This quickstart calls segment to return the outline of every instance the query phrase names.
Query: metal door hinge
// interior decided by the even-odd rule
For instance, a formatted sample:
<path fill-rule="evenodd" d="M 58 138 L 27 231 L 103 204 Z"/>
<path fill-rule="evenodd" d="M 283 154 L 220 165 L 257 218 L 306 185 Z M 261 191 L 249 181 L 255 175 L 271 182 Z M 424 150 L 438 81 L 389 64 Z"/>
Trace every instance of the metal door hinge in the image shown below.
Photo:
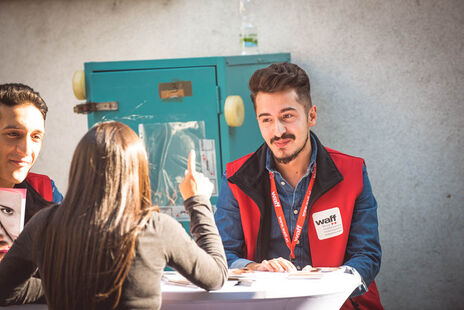
<path fill-rule="evenodd" d="M 118 102 L 114 101 L 112 102 L 88 102 L 74 106 L 74 113 L 83 114 L 85 114 L 97 111 L 117 111 L 118 109 Z"/>

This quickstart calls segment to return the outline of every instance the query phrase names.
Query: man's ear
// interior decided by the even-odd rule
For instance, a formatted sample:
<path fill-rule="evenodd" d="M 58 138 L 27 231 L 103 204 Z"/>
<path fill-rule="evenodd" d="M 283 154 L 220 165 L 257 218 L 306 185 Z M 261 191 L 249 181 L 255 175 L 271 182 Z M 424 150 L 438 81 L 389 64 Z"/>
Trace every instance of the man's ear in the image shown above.
<path fill-rule="evenodd" d="M 309 127 L 311 127 L 315 125 L 317 120 L 317 106 L 313 105 L 310 109 L 308 113 L 308 123 Z"/>

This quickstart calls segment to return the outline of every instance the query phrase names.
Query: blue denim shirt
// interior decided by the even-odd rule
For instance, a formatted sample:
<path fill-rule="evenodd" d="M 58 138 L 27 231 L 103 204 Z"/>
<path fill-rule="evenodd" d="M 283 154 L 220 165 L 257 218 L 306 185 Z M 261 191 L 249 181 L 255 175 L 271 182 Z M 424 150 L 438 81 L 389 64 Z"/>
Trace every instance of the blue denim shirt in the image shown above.
<path fill-rule="evenodd" d="M 365 284 L 351 295 L 355 296 L 364 293 L 379 271 L 381 252 L 378 232 L 377 203 L 373 195 L 366 169 L 363 165 L 363 190 L 356 200 L 352 218 L 351 227 L 346 252 L 344 265 L 354 268 L 360 275 Z M 241 268 L 247 266 L 251 261 L 243 258 L 242 248 L 243 250 L 244 239 L 238 203 L 231 191 L 227 181 L 226 172 L 222 178 L 221 187 L 216 207 L 215 219 L 223 242 L 228 262 L 229 268 Z M 266 155 L 266 168 L 274 173 L 277 189 L 290 235 L 293 236 L 299 212 L 303 199 L 308 187 L 313 167 L 316 160 L 317 150 L 315 139 L 311 136 L 312 153 L 310 163 L 306 173 L 294 189 L 275 168 L 270 149 Z M 272 212 L 270 239 L 268 257 L 273 258 L 282 257 L 288 259 L 290 252 L 283 238 L 281 230 L 273 207 Z M 295 249 L 295 257 L 294 264 L 298 269 L 311 264 L 311 258 L 307 224 L 307 220 Z"/>
<path fill-rule="evenodd" d="M 63 197 L 62 195 L 57 188 L 53 180 L 51 180 L 52 189 L 53 193 L 53 196 L 52 201 L 55 203 L 61 203 L 63 199 Z"/>

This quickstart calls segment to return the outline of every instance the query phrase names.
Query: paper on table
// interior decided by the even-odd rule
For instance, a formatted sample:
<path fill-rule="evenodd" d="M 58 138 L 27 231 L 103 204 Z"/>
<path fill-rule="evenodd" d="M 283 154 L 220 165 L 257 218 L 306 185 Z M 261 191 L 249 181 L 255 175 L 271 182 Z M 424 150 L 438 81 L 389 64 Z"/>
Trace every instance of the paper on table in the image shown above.
<path fill-rule="evenodd" d="M 176 271 L 165 271 L 162 277 L 162 281 L 167 284 L 173 285 L 177 285 L 189 287 L 197 287 L 191 282 Z"/>
<path fill-rule="evenodd" d="M 318 279 L 322 278 L 326 276 L 332 275 L 339 272 L 343 272 L 345 268 L 337 267 L 316 267 L 309 270 L 292 272 L 288 274 L 288 279 Z"/>
<path fill-rule="evenodd" d="M 239 269 L 230 269 L 228 280 L 241 280 L 246 279 L 250 280 L 275 279 L 283 278 L 290 279 L 319 279 L 334 273 L 342 271 L 343 272 L 344 268 L 338 267 L 318 267 L 303 271 L 285 272 L 273 272 L 253 271 L 245 268 Z"/>

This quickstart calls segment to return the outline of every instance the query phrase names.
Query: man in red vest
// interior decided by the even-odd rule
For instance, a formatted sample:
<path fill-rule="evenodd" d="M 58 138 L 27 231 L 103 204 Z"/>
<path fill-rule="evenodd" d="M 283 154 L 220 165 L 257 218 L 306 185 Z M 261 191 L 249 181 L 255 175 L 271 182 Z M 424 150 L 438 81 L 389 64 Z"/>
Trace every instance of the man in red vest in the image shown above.
<path fill-rule="evenodd" d="M 381 254 L 378 231 L 377 208 L 363 159 L 341 153 L 323 146 L 317 137 L 310 129 L 317 123 L 317 107 L 311 103 L 309 77 L 297 64 L 281 63 L 256 71 L 249 81 L 249 85 L 259 127 L 265 143 L 253 153 L 227 164 L 217 203 L 216 222 L 223 241 L 230 268 L 246 268 L 254 270 L 277 272 L 301 269 L 306 266 L 322 267 L 345 266 L 347 270 L 360 277 L 363 283 L 345 303 L 342 309 L 383 309 L 374 280 L 380 268 Z"/>
<path fill-rule="evenodd" d="M 40 152 L 45 131 L 45 120 L 48 109 L 46 104 L 39 94 L 29 87 L 22 84 L 2 84 L 0 88 L 0 188 L 23 188 L 27 189 L 25 216 L 25 223 L 37 212 L 41 209 L 52 204 L 61 202 L 62 196 L 56 188 L 53 181 L 47 176 L 29 172 Z M 0 229 L 0 260 L 7 249 L 7 243 L 13 242 L 7 231 Z M 9 216 L 7 209 L 1 208 L 2 215 Z"/>

